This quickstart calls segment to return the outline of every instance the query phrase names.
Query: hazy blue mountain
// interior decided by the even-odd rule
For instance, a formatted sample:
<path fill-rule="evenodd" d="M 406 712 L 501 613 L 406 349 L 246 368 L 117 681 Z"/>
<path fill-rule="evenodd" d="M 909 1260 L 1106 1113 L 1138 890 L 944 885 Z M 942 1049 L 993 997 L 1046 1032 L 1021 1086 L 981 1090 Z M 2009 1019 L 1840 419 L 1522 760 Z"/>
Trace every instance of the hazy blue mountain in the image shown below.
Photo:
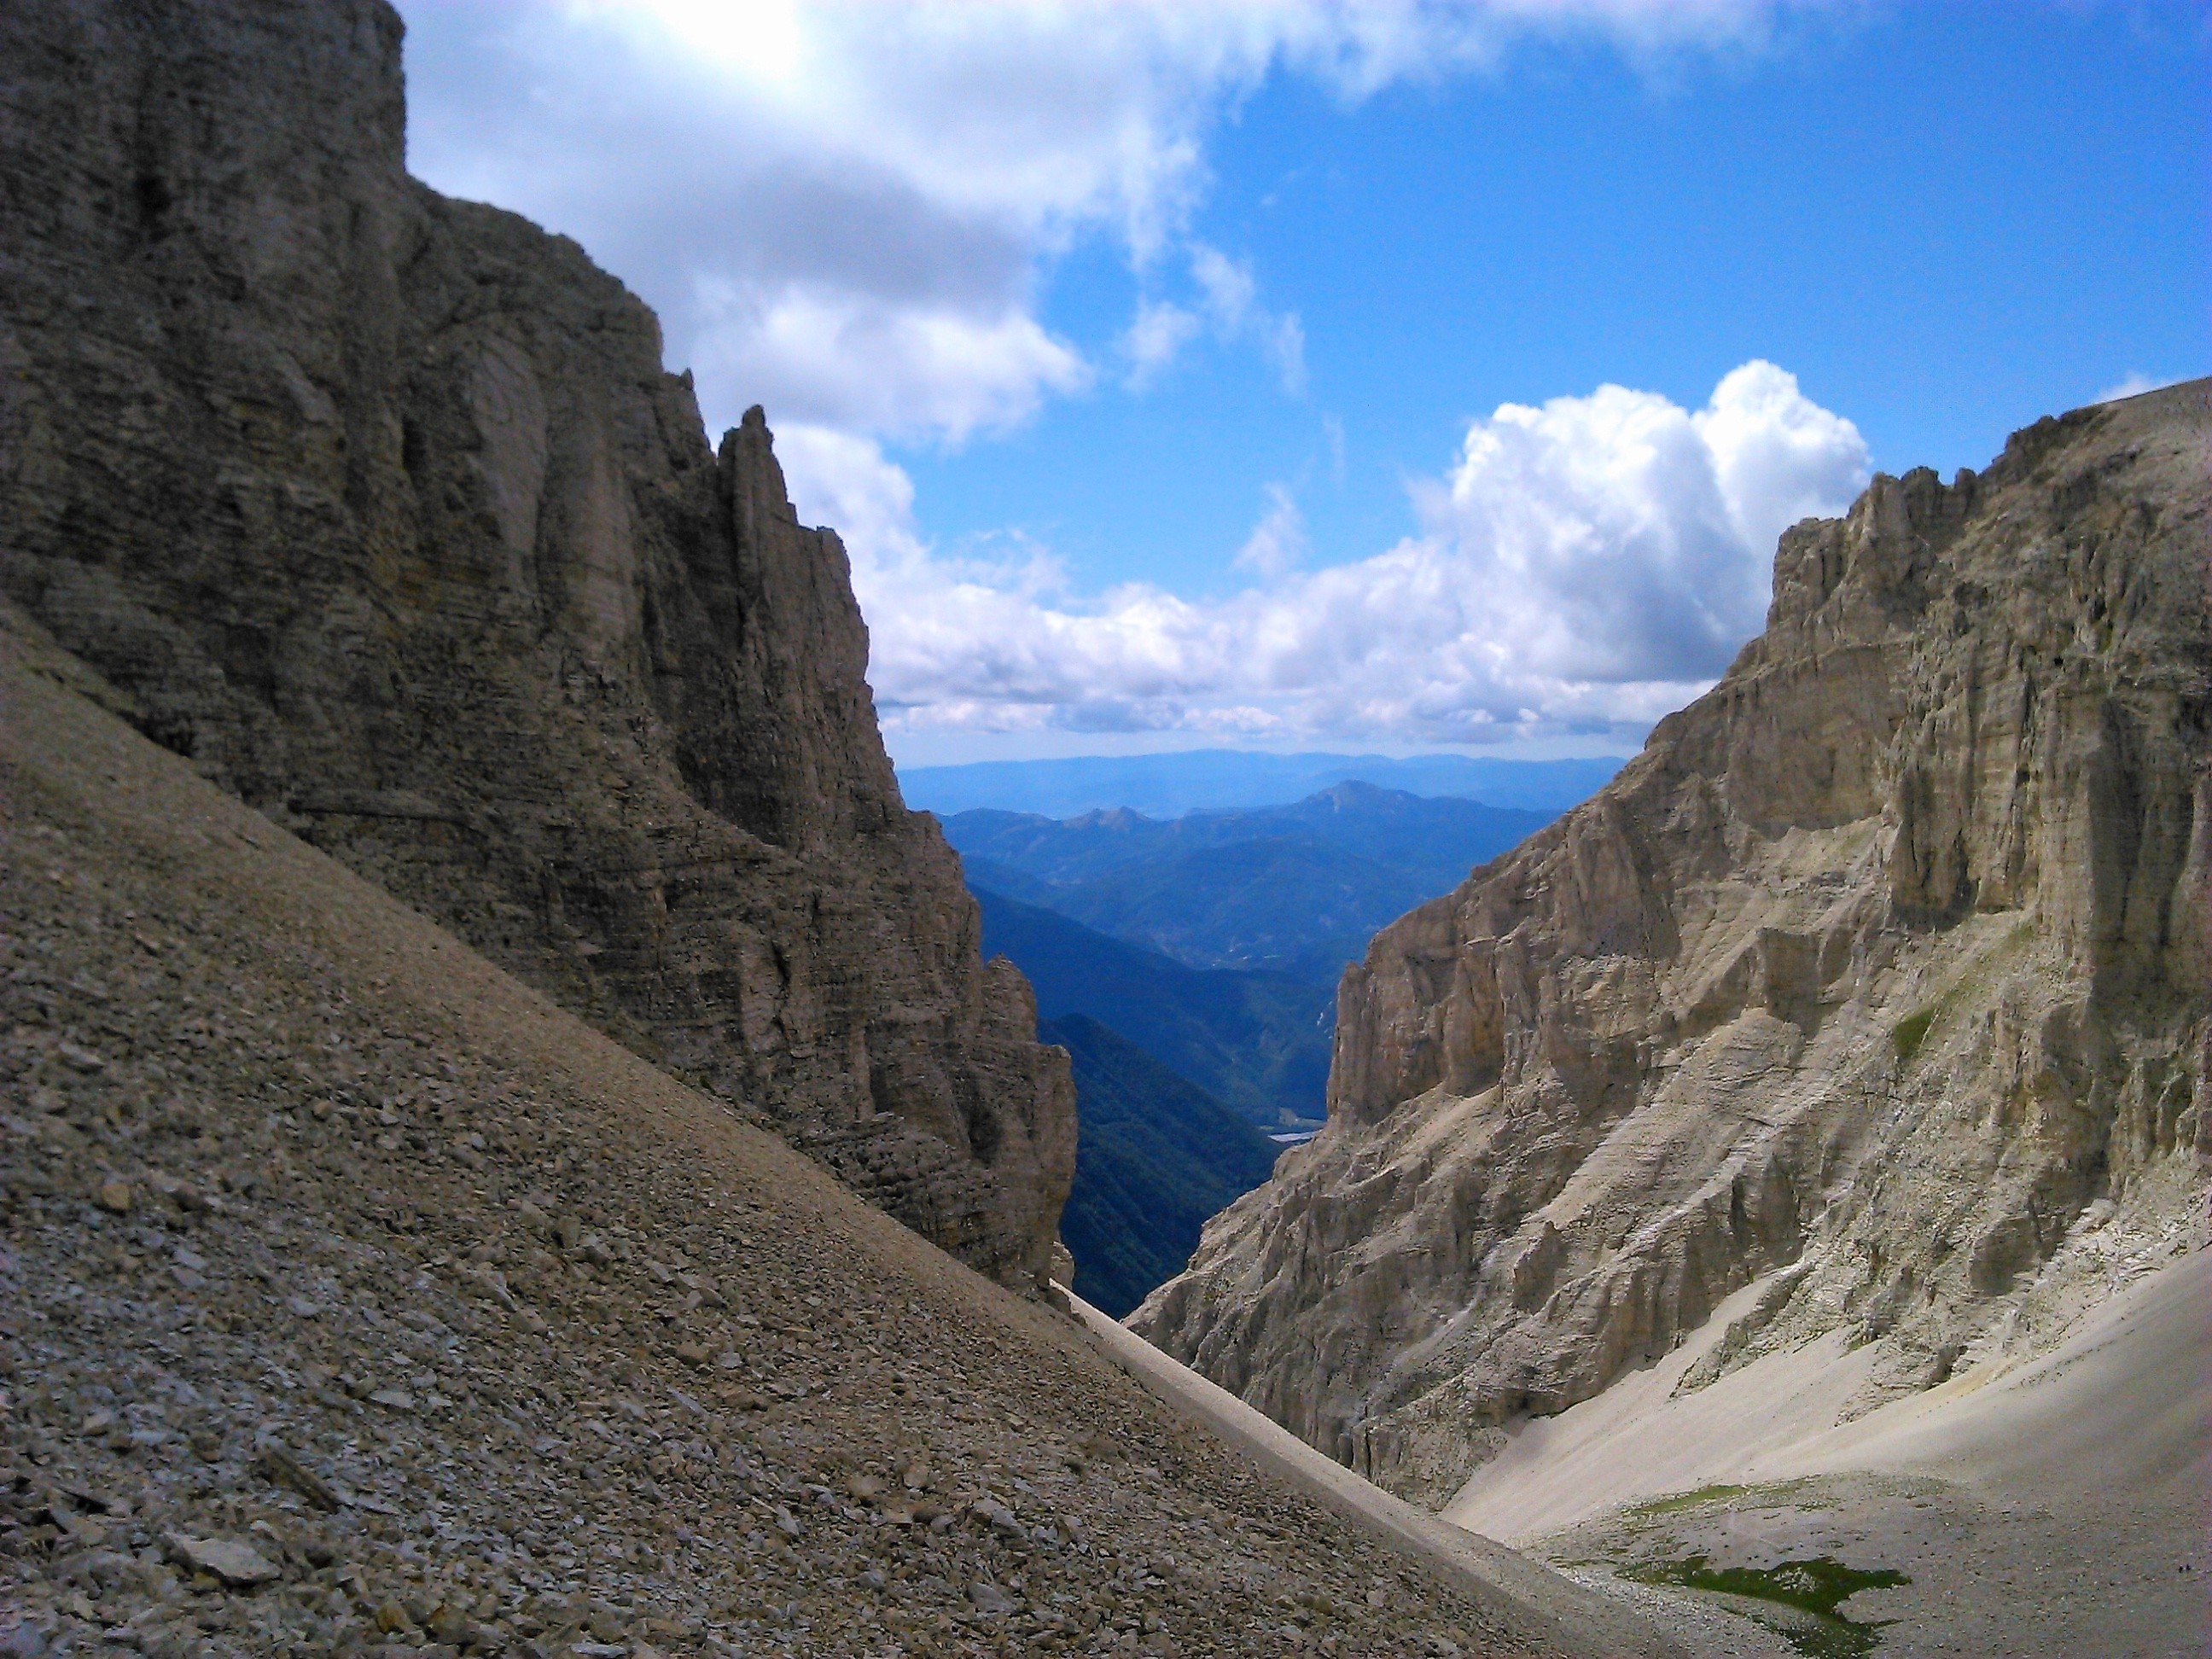
<path fill-rule="evenodd" d="M 1046 889 L 1035 901 L 1107 934 L 1159 951 L 1189 967 L 1271 970 L 1332 989 L 1345 964 L 1357 957 L 1376 930 L 1441 889 L 1400 870 L 1300 839 L 1269 838 L 1190 851 L 1132 865 L 1069 889 Z"/>
<path fill-rule="evenodd" d="M 1060 819 L 992 810 L 965 811 L 943 820 L 949 841 L 963 854 L 969 882 L 1055 910 L 1106 933 L 1160 951 L 1192 967 L 1266 968 L 1332 986 L 1344 963 L 1357 957 L 1374 932 L 1412 907 L 1459 884 L 1473 867 L 1508 849 L 1550 821 L 1553 813 L 1498 808 L 1462 799 L 1426 799 L 1350 781 L 1291 805 L 1155 819 L 1124 808 Z"/>
<path fill-rule="evenodd" d="M 1224 750 L 1194 750 L 1137 756 L 984 763 L 900 769 L 899 779 L 908 805 L 945 816 L 984 807 L 1066 818 L 1095 810 L 1126 807 L 1158 819 L 1203 809 L 1233 810 L 1297 800 L 1346 781 L 1358 781 L 1421 796 L 1451 796 L 1557 814 L 1595 793 L 1626 760 L 1617 757 L 1550 761 L 1520 761 L 1439 754 L 1401 758 L 1318 753 L 1281 755 Z"/>
<path fill-rule="evenodd" d="M 1039 1024 L 1039 1040 L 1066 1047 L 1071 1055 L 1079 1108 L 1079 1144 L 1073 1185 L 1061 1220 L 1061 1233 L 1076 1260 L 1075 1291 L 1118 1319 L 1133 1310 L 1150 1291 L 1181 1270 L 1195 1248 L 1205 1220 L 1267 1177 L 1279 1148 L 1230 1109 L 1113 1030 L 1082 1013 Z"/>
<path fill-rule="evenodd" d="M 974 884 L 970 887 L 981 908 L 985 954 L 1005 954 L 1021 968 L 1036 990 L 1040 1018 L 1053 1022 L 1079 1012 L 1098 1020 L 1247 1119 L 1267 1128 L 1312 1127 L 1323 1118 L 1334 987 L 1322 988 L 1272 972 L 1194 969 L 1153 951 L 1104 935 L 1062 915 Z"/>

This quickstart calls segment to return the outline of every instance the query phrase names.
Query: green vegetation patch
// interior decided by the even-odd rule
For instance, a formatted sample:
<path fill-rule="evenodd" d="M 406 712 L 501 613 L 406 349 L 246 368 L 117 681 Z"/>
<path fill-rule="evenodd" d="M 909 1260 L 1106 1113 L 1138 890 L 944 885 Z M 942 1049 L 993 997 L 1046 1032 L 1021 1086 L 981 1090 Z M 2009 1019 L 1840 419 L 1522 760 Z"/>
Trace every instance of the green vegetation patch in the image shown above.
<path fill-rule="evenodd" d="M 1784 1562 L 1771 1569 L 1713 1568 L 1702 1553 L 1679 1561 L 1644 1564 L 1625 1570 L 1621 1576 L 1638 1582 L 1670 1585 L 1776 1603 L 1812 1616 L 1810 1621 L 1794 1621 L 1778 1626 L 1780 1634 L 1808 1659 L 1856 1659 L 1873 1651 L 1887 1621 L 1855 1622 L 1836 1612 L 1842 1602 L 1863 1589 L 1895 1587 L 1911 1582 L 1906 1576 L 1887 1569 L 1861 1571 L 1827 1558 Z"/>
<path fill-rule="evenodd" d="M 1650 1516 L 1694 1508 L 1741 1496 L 1750 1491 L 1748 1487 L 1733 1485 L 1710 1485 L 1692 1491 L 1666 1496 L 1629 1506 L 1626 1514 L 1638 1517 Z"/>
<path fill-rule="evenodd" d="M 1893 1028 L 1892 1037 L 1896 1054 L 1902 1063 L 1910 1064 L 1925 1039 L 1936 1015 L 1936 1008 L 1932 1006 L 1921 1009 L 1902 1019 Z"/>

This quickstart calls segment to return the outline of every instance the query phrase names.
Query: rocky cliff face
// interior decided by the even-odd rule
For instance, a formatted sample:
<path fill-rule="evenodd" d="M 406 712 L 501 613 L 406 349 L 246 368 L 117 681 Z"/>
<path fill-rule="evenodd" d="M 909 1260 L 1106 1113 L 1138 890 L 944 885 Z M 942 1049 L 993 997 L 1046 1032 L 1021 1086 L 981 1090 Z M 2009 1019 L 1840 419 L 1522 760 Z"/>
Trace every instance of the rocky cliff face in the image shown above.
<path fill-rule="evenodd" d="M 2113 1282 L 2201 1225 L 2212 1121 L 2207 1082 L 2208 727 L 2212 717 L 2206 550 L 2212 545 L 2212 382 L 2037 423 L 1982 476 L 1880 477 L 1844 520 L 1801 524 L 1781 540 L 1768 626 L 1711 694 L 1658 726 L 1642 756 L 1586 806 L 1384 931 L 1342 983 L 1328 1128 L 1210 1228 L 1192 1267 L 1132 1317 L 1135 1327 L 1327 1450 L 1411 1496 L 1441 1504 L 1523 1416 L 1558 1412 L 1670 1347 L 1734 1291 L 1761 1286 L 1684 1388 L 1701 1386 L 1754 1354 L 1838 1329 L 1881 1348 L 1862 1408 L 2057 1330 Z"/>
<path fill-rule="evenodd" d="M 575 246 L 499 210 L 442 198 L 405 176 L 399 20 L 380 0 L 63 0 L 0 12 L 0 571 L 6 591 L 128 695 L 135 723 L 215 779 L 449 925 L 527 980 L 685 1078 L 763 1112 L 879 1205 L 987 1273 L 1025 1283 L 1042 1271 L 1073 1164 L 1073 1104 L 1064 1055 L 1036 1045 L 1028 987 L 1008 964 L 980 961 L 978 917 L 933 821 L 903 810 L 864 682 L 867 643 L 836 536 L 796 523 L 760 410 L 710 449 L 687 377 L 664 374 L 655 318 Z"/>

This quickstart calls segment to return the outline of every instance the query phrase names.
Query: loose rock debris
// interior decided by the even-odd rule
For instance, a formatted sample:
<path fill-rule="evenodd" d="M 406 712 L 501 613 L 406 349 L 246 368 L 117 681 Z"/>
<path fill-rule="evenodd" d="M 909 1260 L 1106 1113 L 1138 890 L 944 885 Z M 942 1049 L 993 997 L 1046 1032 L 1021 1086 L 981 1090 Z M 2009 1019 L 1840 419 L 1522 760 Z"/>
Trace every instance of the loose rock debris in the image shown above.
<path fill-rule="evenodd" d="M 1064 1316 L 992 1286 L 848 1195 L 793 1153 L 546 1005 L 396 904 L 248 813 L 76 699 L 30 679 L 7 688 L 0 837 L 0 1644 L 9 1654 L 618 1656 L 1521 1652 L 1529 1648 L 1459 1589 L 1252 1469 L 1138 1391 Z"/>

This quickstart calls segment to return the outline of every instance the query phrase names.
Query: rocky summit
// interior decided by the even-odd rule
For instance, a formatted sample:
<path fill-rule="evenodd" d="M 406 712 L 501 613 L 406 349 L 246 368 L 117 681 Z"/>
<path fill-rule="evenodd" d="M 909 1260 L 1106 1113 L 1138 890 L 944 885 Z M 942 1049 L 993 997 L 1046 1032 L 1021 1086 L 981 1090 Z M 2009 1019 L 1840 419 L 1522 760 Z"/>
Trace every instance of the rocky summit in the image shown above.
<path fill-rule="evenodd" d="M 1208 1228 L 1193 1265 L 1132 1316 L 1137 1329 L 1329 1453 L 1400 1492 L 1441 1507 L 1530 1420 L 1559 1413 L 1661 1361 L 1735 1301 L 1674 1392 L 1692 1395 L 1765 1356 L 1836 1338 L 1858 1369 L 1838 1419 L 2042 1349 L 2128 1281 L 2207 1242 L 2207 881 L 2212 683 L 2205 555 L 2212 542 L 2212 384 L 2202 381 L 2036 423 L 1984 472 L 1879 477 L 1843 520 L 1802 523 L 1780 541 L 1768 625 L 1710 694 L 1660 724 L 1640 757 L 1589 804 L 1382 932 L 1341 983 L 1327 1128 Z"/>
<path fill-rule="evenodd" d="M 0 586 L 102 677 L 128 720 L 215 781 L 413 905 L 653 1063 L 770 1121 L 872 1200 L 966 1261 L 1012 1284 L 1040 1284 L 1073 1165 L 1073 1103 L 1065 1057 L 1034 1042 L 1034 1009 L 1018 972 L 980 959 L 978 916 L 933 820 L 903 810 L 864 681 L 868 643 L 836 536 L 797 524 L 759 410 L 711 448 L 687 376 L 665 374 L 653 315 L 573 244 L 494 208 L 442 198 L 405 174 L 399 19 L 381 0 L 59 0 L 0 12 Z"/>

